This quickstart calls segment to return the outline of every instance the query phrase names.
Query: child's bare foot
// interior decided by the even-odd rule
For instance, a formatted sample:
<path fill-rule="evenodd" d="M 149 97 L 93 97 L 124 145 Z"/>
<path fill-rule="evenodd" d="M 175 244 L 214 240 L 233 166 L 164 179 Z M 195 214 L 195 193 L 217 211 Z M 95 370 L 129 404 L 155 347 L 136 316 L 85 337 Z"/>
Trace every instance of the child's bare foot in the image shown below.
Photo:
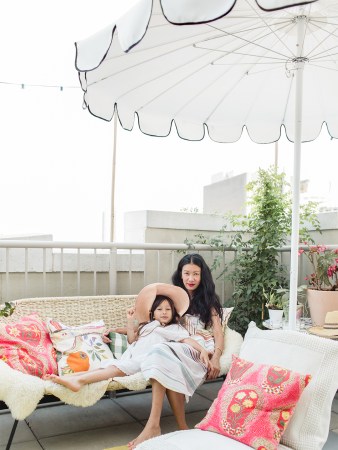
<path fill-rule="evenodd" d="M 148 427 L 146 426 L 143 431 L 142 431 L 138 437 L 128 443 L 128 446 L 130 450 L 131 450 L 135 449 L 137 445 L 151 438 L 156 437 L 161 435 L 161 430 L 159 426 L 153 427 Z"/>
<path fill-rule="evenodd" d="M 80 377 L 70 377 L 72 376 L 67 377 L 63 377 L 53 374 L 50 374 L 43 376 L 43 379 L 52 381 L 53 382 L 62 385 L 75 392 L 79 391 L 83 384 L 80 379 Z"/>

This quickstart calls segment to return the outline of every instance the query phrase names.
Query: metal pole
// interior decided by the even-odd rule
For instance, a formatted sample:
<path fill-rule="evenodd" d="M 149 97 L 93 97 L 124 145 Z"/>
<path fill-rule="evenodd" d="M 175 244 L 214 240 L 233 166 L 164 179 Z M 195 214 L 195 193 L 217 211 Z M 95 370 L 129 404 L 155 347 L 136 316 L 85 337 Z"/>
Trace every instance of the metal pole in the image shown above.
<path fill-rule="evenodd" d="M 114 131 L 113 148 L 112 169 L 112 174 L 111 195 L 111 227 L 110 238 L 111 242 L 114 242 L 115 234 L 115 176 L 116 160 L 116 156 L 117 134 L 117 112 L 115 109 L 114 118 Z"/>
<path fill-rule="evenodd" d="M 278 141 L 276 141 L 275 144 L 275 158 L 274 165 L 276 174 L 278 171 L 278 147 L 279 147 L 278 145 Z"/>
<path fill-rule="evenodd" d="M 291 240 L 290 278 L 289 316 L 289 329 L 296 330 L 297 289 L 298 281 L 298 257 L 299 235 L 299 217 L 300 195 L 300 176 L 301 154 L 302 120 L 303 79 L 304 60 L 302 57 L 303 44 L 306 16 L 301 16 L 297 18 L 298 22 L 297 44 L 298 52 L 297 58 L 295 58 L 296 76 L 295 112 L 295 129 L 294 152 L 293 183 L 292 227 Z"/>

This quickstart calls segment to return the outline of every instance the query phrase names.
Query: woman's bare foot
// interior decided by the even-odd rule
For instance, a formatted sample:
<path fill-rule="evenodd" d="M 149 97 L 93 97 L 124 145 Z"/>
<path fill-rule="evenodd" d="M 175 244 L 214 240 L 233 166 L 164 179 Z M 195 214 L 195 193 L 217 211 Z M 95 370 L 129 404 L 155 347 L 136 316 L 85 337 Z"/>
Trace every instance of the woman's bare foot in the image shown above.
<path fill-rule="evenodd" d="M 148 427 L 146 426 L 143 431 L 142 431 L 138 437 L 128 443 L 128 446 L 130 450 L 131 450 L 135 449 L 137 445 L 151 438 L 156 437 L 161 435 L 161 428 L 158 426 L 152 427 Z"/>
<path fill-rule="evenodd" d="M 76 376 L 72 377 L 72 376 L 67 377 L 63 377 L 53 374 L 48 374 L 44 376 L 43 375 L 43 379 L 51 381 L 58 384 L 62 385 L 75 392 L 79 391 L 83 384 L 80 379 L 80 377 Z"/>

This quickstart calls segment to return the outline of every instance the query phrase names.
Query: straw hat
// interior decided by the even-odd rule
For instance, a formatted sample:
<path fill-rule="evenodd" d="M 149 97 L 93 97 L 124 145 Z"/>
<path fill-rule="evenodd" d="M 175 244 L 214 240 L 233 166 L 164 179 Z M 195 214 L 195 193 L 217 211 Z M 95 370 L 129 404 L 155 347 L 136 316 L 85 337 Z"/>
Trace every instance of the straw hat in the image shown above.
<path fill-rule="evenodd" d="M 181 316 L 186 312 L 189 307 L 190 302 L 189 297 L 186 291 L 180 287 L 169 284 L 161 283 L 154 283 L 146 286 L 140 291 L 136 299 L 135 308 L 135 315 L 139 323 L 145 322 L 149 322 L 149 314 L 153 303 L 157 295 L 162 295 L 170 298 L 173 302 L 177 313 Z"/>
<path fill-rule="evenodd" d="M 338 311 L 330 311 L 332 312 L 327 312 L 324 325 L 321 327 L 317 326 L 309 328 L 308 331 L 309 333 L 319 335 L 317 336 L 324 337 L 334 339 L 338 339 Z"/>

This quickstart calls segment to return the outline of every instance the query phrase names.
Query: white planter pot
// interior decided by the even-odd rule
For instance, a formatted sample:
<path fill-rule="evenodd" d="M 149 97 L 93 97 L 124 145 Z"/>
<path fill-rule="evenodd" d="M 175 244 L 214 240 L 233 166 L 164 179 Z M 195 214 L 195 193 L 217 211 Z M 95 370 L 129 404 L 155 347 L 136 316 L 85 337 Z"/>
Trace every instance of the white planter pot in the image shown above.
<path fill-rule="evenodd" d="M 269 312 L 269 316 L 270 326 L 273 328 L 279 328 L 282 326 L 283 310 L 275 310 L 269 309 L 268 312 Z"/>

